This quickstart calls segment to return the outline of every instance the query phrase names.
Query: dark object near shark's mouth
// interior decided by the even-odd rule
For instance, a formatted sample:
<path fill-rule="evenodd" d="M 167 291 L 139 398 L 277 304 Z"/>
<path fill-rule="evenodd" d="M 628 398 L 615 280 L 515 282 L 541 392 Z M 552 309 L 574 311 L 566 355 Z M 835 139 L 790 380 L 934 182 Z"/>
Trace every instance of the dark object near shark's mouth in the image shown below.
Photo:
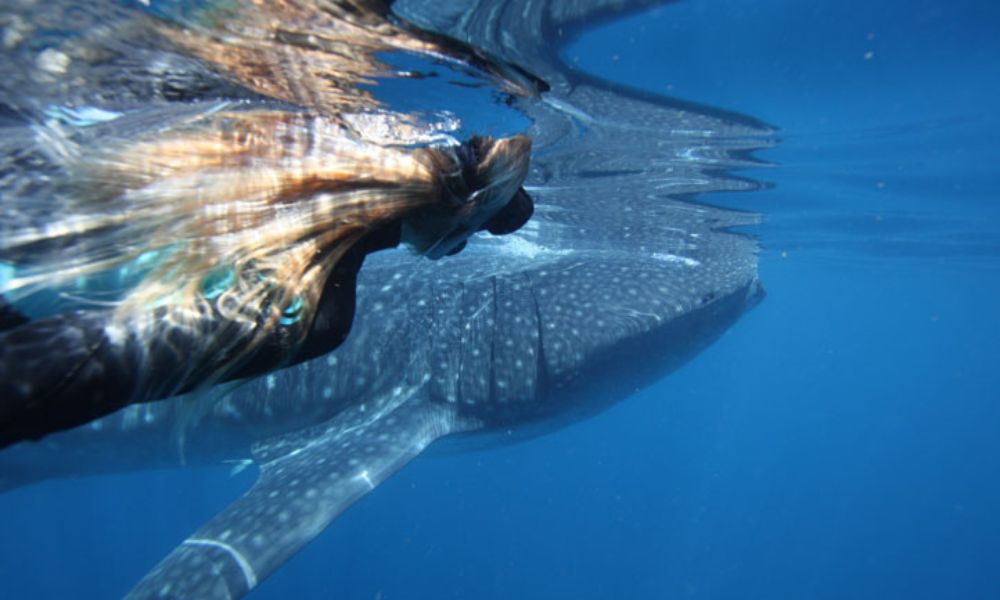
<path fill-rule="evenodd" d="M 487 230 L 494 234 L 511 233 L 524 225 L 533 213 L 533 201 L 521 187 L 527 175 L 532 143 L 528 136 L 518 135 L 509 138 L 497 139 L 477 136 L 457 147 L 428 151 L 431 159 L 444 174 L 441 184 L 445 201 L 440 210 L 432 206 L 404 222 L 404 240 L 428 258 L 437 259 L 454 254 L 461 250 L 469 236 L 478 231 Z"/>

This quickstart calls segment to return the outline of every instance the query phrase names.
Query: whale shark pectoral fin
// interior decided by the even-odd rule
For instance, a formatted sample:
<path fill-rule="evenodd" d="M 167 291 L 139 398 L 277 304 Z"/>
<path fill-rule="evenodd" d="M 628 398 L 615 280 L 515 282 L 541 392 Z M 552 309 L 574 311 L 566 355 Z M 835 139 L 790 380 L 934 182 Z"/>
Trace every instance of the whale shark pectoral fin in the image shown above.
<path fill-rule="evenodd" d="M 224 599 L 241 598 L 318 534 L 344 510 L 416 456 L 434 440 L 458 429 L 453 409 L 411 397 L 398 406 L 376 415 L 353 409 L 320 427 L 274 439 L 258 446 L 253 452 L 262 472 L 250 490 L 178 546 L 136 585 L 127 599 L 175 598 Z"/>

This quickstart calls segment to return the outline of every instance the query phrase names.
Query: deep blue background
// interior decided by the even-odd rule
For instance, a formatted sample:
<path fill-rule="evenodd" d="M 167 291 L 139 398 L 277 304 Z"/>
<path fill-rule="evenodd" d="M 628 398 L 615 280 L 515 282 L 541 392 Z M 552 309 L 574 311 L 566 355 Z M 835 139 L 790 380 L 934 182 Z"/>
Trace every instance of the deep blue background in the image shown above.
<path fill-rule="evenodd" d="M 761 155 L 777 166 L 744 174 L 775 183 L 774 189 L 702 199 L 763 212 L 761 274 L 770 296 L 719 342 L 678 373 L 599 417 L 545 438 L 493 451 L 420 459 L 356 506 L 260 588 L 253 598 L 741 598 L 1000 598 L 1000 374 L 1000 256 L 997 100 L 1000 96 L 1000 13 L 994 2 L 892 1 L 707 0 L 673 5 L 596 30 L 564 52 L 579 67 L 631 85 L 746 113 L 782 127 L 783 145 Z M 231 478 L 223 468 L 51 482 L 0 497 L 0 597 L 103 598 L 121 594 L 170 548 L 249 484 L 250 473 Z"/>

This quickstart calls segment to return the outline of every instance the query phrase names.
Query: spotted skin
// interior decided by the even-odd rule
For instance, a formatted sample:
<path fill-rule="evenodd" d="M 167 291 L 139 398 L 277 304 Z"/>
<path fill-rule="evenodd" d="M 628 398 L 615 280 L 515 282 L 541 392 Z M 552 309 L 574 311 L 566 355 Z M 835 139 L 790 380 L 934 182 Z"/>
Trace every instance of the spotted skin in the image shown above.
<path fill-rule="evenodd" d="M 526 188 L 537 204 L 534 218 L 516 234 L 475 240 L 460 254 L 434 264 L 399 252 L 373 254 L 359 276 L 357 318 L 346 343 L 328 356 L 248 382 L 222 401 L 185 436 L 184 457 L 189 465 L 247 456 L 261 466 L 261 477 L 246 494 L 185 540 L 135 587 L 129 598 L 237 598 L 243 596 L 348 506 L 436 440 L 448 436 L 458 448 L 543 433 L 594 414 L 671 372 L 713 341 L 763 296 L 757 277 L 757 241 L 737 231 L 758 221 L 755 215 L 690 202 L 693 194 L 757 189 L 758 183 L 724 173 L 758 164 L 748 152 L 773 144 L 773 130 L 751 119 L 672 101 L 640 96 L 564 69 L 546 37 L 562 26 L 569 36 L 622 2 L 514 0 L 500 7 L 483 3 L 404 0 L 393 7 L 413 22 L 474 43 L 543 77 L 553 92 L 516 104 L 533 122 L 534 155 Z M 179 458 L 175 435 L 180 412 L 177 401 L 130 407 L 86 427 L 49 437 L 43 445 L 20 445 L 0 453 L 0 488 L 52 477 L 177 465 Z"/>
<path fill-rule="evenodd" d="M 138 584 L 127 598 L 237 598 L 247 593 L 264 577 L 286 561 L 296 550 L 315 536 L 346 507 L 368 492 L 425 448 L 432 440 L 454 429 L 453 415 L 442 407 L 428 403 L 406 402 L 399 406 L 367 417 L 349 411 L 313 433 L 307 444 L 287 453 L 274 453 L 264 446 L 254 455 L 260 466 L 260 476 L 251 490 L 185 540 Z M 261 527 L 261 523 L 272 523 L 271 527 Z"/>

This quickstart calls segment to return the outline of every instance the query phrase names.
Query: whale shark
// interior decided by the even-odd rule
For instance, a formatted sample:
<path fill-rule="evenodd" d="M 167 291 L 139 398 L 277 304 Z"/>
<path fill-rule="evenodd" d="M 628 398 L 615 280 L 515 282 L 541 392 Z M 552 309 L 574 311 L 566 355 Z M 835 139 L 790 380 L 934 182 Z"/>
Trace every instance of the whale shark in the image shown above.
<path fill-rule="evenodd" d="M 552 89 L 540 97 L 515 99 L 515 107 L 531 120 L 535 149 L 526 187 L 536 202 L 536 214 L 522 230 L 507 236 L 478 239 L 448 261 L 431 262 L 396 251 L 371 256 L 358 278 L 357 319 L 345 344 L 326 356 L 239 385 L 191 424 L 182 398 L 135 406 L 38 443 L 22 443 L 0 453 L 0 489 L 10 489 L 48 478 L 223 462 L 240 456 L 258 466 L 258 478 L 244 494 L 183 540 L 133 588 L 128 598 L 238 598 L 248 594 L 349 507 L 434 444 L 471 448 L 543 434 L 596 414 L 667 375 L 717 339 L 765 295 L 757 271 L 758 242 L 745 231 L 760 220 L 757 214 L 718 207 L 702 201 L 707 193 L 757 190 L 761 184 L 730 172 L 762 165 L 751 153 L 774 143 L 773 128 L 753 118 L 631 90 L 567 68 L 552 48 L 552 31 L 561 31 L 565 40 L 617 12 L 618 2 L 540 2 L 536 1 L 443 3 L 406 0 L 393 8 L 410 22 L 474 44 L 542 78 Z M 625 7 L 636 11 L 649 4 L 640 2 Z"/>

